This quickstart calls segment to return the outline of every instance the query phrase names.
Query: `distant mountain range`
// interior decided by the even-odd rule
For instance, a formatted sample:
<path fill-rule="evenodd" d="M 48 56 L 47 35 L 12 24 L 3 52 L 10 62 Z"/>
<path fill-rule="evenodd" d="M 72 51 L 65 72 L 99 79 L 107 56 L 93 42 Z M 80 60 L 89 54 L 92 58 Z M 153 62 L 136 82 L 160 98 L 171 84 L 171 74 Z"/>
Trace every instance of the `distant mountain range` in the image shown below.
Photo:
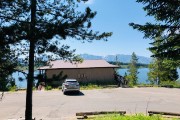
<path fill-rule="evenodd" d="M 114 55 L 100 56 L 93 55 L 87 54 L 80 54 L 81 57 L 86 60 L 92 60 L 103 59 L 107 61 L 116 61 L 116 56 L 117 58 L 117 59 L 119 62 L 128 63 L 129 63 L 131 59 L 131 55 L 126 55 L 120 54 Z M 150 63 L 152 59 L 147 57 L 141 56 L 137 56 L 138 60 L 138 63 L 147 64 L 149 64 Z"/>
<path fill-rule="evenodd" d="M 126 55 L 120 54 L 114 55 L 100 56 L 88 54 L 80 54 L 81 57 L 86 60 L 94 60 L 103 59 L 110 62 L 114 62 L 116 61 L 116 57 L 117 57 L 117 61 L 124 63 L 129 63 L 131 59 L 131 55 Z M 147 57 L 141 56 L 137 56 L 138 60 L 138 63 L 147 64 L 149 64 L 150 63 L 152 59 Z M 20 58 L 18 59 L 21 64 L 28 64 L 24 62 L 24 58 Z M 48 61 L 48 57 L 47 56 L 43 56 L 41 59 L 44 61 Z"/>

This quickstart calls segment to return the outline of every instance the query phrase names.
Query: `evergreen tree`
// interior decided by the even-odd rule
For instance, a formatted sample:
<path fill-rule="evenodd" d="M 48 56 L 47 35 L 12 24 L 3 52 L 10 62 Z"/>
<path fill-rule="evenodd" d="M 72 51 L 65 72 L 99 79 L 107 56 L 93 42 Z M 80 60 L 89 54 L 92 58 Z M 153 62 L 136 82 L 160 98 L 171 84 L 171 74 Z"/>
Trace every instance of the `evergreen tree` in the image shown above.
<path fill-rule="evenodd" d="M 129 75 L 128 73 L 127 79 L 129 80 L 129 84 L 130 86 L 137 85 L 138 79 L 138 75 L 137 77 L 138 73 L 138 68 L 137 67 L 138 59 L 135 53 L 133 52 L 132 54 L 130 63 L 128 67 L 129 69 L 128 68 Z"/>
<path fill-rule="evenodd" d="M 154 59 L 149 65 L 148 67 L 149 69 L 148 76 L 148 80 L 149 80 L 151 84 L 157 83 L 157 84 L 161 83 L 159 82 L 162 81 L 163 78 L 162 78 L 165 73 L 163 73 L 165 72 L 161 70 L 163 70 L 161 66 L 162 66 L 162 61 L 158 59 Z"/>
<path fill-rule="evenodd" d="M 156 83 L 159 84 L 164 81 L 175 81 L 177 80 L 179 76 L 178 75 L 177 69 L 171 66 L 173 66 L 172 63 L 173 65 L 172 61 L 166 60 L 154 59 L 152 63 L 150 63 L 148 67 L 149 67 L 148 78 L 152 84 Z"/>
<path fill-rule="evenodd" d="M 168 75 L 168 80 L 174 81 L 178 80 L 179 76 L 177 70 L 178 69 L 172 69 L 170 72 L 169 77 Z"/>
<path fill-rule="evenodd" d="M 177 70 L 177 62 L 175 61 L 165 59 L 164 61 L 163 59 L 163 65 L 165 73 L 164 77 L 164 81 L 176 81 L 179 77 Z"/>
<path fill-rule="evenodd" d="M 85 12 L 78 11 L 78 2 L 87 1 L 87 0 L 44 0 L 1 0 L 0 5 L 0 36 L 1 44 L 4 45 L 8 44 L 15 45 L 19 45 L 29 51 L 28 64 L 29 65 L 27 86 L 26 97 L 26 103 L 25 120 L 32 120 L 32 89 L 34 74 L 34 62 L 35 54 L 41 54 L 50 52 L 62 58 L 72 59 L 73 51 L 69 51 L 69 46 L 60 45 L 60 41 L 67 38 L 74 38 L 78 40 L 86 41 L 90 42 L 94 40 L 107 40 L 108 37 L 112 35 L 112 33 L 105 33 L 94 32 L 91 28 L 91 21 L 95 16 L 97 12 L 92 12 L 90 8 L 86 8 Z M 26 45 L 21 41 L 26 41 Z M 23 53 L 22 49 L 20 49 L 20 52 Z"/>
<path fill-rule="evenodd" d="M 166 36 L 160 41 L 158 42 L 162 43 L 158 46 L 150 48 L 151 50 L 155 50 L 158 52 L 152 56 L 154 56 L 162 59 L 165 58 L 171 60 L 180 60 L 180 15 L 180 1 L 178 0 L 135 0 L 139 3 L 141 3 L 145 5 L 143 9 L 146 11 L 148 16 L 154 16 L 155 20 L 156 18 L 157 23 L 146 23 L 145 25 L 141 25 L 133 23 L 130 23 L 130 26 L 134 27 L 133 28 L 138 30 L 144 33 L 144 37 L 147 38 L 153 39 L 153 40 L 157 37 L 161 36 L 163 32 L 163 34 Z M 180 65 L 179 63 L 178 66 Z"/>
<path fill-rule="evenodd" d="M 8 89 L 7 87 L 8 87 L 7 85 L 11 83 L 14 83 L 15 82 L 14 79 L 13 79 L 10 77 L 15 70 L 15 69 L 17 66 L 17 61 L 16 57 L 15 57 L 13 52 L 11 51 L 9 46 L 8 45 L 4 46 L 0 45 L 0 91 L 4 91 Z"/>
<path fill-rule="evenodd" d="M 174 81 L 178 79 L 177 67 L 178 61 L 178 60 L 176 61 L 168 60 L 165 58 L 163 59 L 156 57 L 150 65 L 149 63 L 149 70 L 148 77 L 150 81 L 152 84 L 156 82 L 157 83 L 159 84 L 161 81 Z M 163 37 L 158 37 L 153 41 L 156 41 L 150 44 L 154 46 L 152 47 L 156 47 L 160 45 L 161 43 L 161 39 L 162 41 Z M 158 53 L 156 52 L 158 51 L 150 49 L 150 51 L 154 54 Z"/>

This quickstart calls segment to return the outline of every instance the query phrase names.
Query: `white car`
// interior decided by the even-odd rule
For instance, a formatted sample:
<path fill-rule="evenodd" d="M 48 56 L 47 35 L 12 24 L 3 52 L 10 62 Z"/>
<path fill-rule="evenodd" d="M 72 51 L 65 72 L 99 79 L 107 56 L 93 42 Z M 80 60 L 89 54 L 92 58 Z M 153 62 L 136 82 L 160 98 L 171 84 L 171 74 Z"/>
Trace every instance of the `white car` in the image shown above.
<path fill-rule="evenodd" d="M 80 90 L 80 86 L 77 80 L 75 79 L 66 79 L 62 85 L 62 90 L 63 94 L 67 94 L 65 93 L 69 91 L 74 91 L 79 93 Z"/>

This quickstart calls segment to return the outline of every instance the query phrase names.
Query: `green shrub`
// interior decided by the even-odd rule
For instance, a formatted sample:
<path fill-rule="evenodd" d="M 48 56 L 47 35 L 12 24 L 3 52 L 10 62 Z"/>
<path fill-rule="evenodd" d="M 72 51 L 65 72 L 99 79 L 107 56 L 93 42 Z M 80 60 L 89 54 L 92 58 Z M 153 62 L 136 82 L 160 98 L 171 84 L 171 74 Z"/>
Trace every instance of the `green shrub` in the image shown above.
<path fill-rule="evenodd" d="M 52 90 L 52 86 L 47 85 L 45 88 L 45 90 Z"/>
<path fill-rule="evenodd" d="M 95 84 L 86 84 L 88 85 L 83 85 L 79 87 L 83 90 L 87 90 L 98 89 L 102 89 L 104 87 L 100 86 L 99 86 Z"/>
<path fill-rule="evenodd" d="M 33 90 L 36 90 L 36 87 L 34 85 Z"/>
<path fill-rule="evenodd" d="M 161 81 L 160 86 L 163 87 L 176 88 L 180 88 L 180 81 Z"/>
<path fill-rule="evenodd" d="M 9 86 L 8 89 L 9 91 L 13 92 L 17 91 L 17 89 L 16 85 L 12 86 Z"/>

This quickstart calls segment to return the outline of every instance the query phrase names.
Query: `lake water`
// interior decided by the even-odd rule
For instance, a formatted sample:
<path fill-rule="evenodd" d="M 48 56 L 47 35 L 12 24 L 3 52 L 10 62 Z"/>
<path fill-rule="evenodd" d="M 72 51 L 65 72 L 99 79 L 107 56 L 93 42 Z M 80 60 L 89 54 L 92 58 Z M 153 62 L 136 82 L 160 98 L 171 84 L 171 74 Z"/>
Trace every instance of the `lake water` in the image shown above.
<path fill-rule="evenodd" d="M 19 72 L 16 72 L 12 74 L 12 76 L 15 80 L 15 82 L 18 88 L 26 88 L 27 86 L 27 80 L 24 78 L 26 78 L 24 74 Z M 23 81 L 19 81 L 19 77 L 23 78 L 24 80 Z M 34 74 L 35 77 L 38 73 L 38 71 L 35 71 Z M 27 71 L 26 72 L 27 74 Z"/>
<path fill-rule="evenodd" d="M 149 69 L 147 68 L 141 68 L 139 69 L 138 70 L 139 74 L 138 75 L 138 83 L 148 83 L 148 78 L 147 74 L 149 71 Z M 16 72 L 12 75 L 14 79 L 15 77 L 16 86 L 17 84 L 18 88 L 26 88 L 27 84 L 27 81 L 25 80 L 21 82 L 18 78 L 20 77 L 25 78 L 24 74 Z M 128 73 L 127 70 L 129 69 L 119 69 L 118 71 L 121 76 L 124 76 L 126 71 L 127 74 Z M 180 77 L 180 69 L 178 69 L 178 73 Z M 38 73 L 38 71 L 35 71 L 35 75 L 39 74 Z"/>
<path fill-rule="evenodd" d="M 141 68 L 139 69 L 138 70 L 139 74 L 138 75 L 138 83 L 148 83 L 148 78 L 147 74 L 149 71 L 149 69 L 147 68 Z M 119 69 L 118 72 L 121 76 L 124 76 L 126 72 L 128 74 L 127 70 L 128 72 L 128 69 Z"/>
<path fill-rule="evenodd" d="M 149 81 L 148 82 L 148 77 L 147 72 L 148 74 L 149 70 L 148 68 L 141 68 L 139 69 L 138 70 L 139 74 L 138 75 L 138 83 L 148 83 Z M 127 70 L 128 72 L 128 69 L 119 69 L 118 72 L 121 76 L 124 76 L 126 71 L 127 75 L 128 74 Z M 180 69 L 177 70 L 179 75 L 179 80 L 180 78 Z"/>

